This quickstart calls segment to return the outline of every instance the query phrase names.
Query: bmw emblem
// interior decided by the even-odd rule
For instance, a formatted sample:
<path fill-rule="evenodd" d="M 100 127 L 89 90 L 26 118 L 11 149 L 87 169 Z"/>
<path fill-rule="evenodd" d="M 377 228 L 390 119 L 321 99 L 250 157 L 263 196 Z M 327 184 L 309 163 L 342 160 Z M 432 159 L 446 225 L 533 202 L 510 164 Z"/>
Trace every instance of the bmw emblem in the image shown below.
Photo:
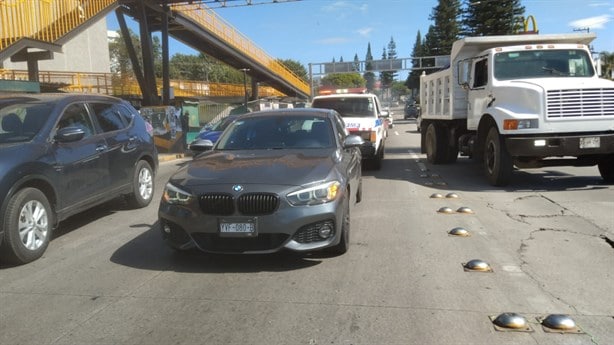
<path fill-rule="evenodd" d="M 233 191 L 238 192 L 244 191 L 243 190 L 243 186 L 239 185 L 233 185 L 232 187 Z"/>

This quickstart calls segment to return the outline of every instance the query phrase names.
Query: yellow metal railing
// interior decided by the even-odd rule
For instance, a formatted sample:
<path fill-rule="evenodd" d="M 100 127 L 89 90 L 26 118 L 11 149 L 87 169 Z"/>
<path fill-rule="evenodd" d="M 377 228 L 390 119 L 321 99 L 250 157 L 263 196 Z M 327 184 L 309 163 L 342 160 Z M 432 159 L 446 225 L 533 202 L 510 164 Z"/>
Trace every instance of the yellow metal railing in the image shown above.
<path fill-rule="evenodd" d="M 123 78 L 111 73 L 85 73 L 75 72 L 41 71 L 39 75 L 39 82 L 57 85 L 60 90 L 70 92 L 81 92 L 96 93 L 119 96 L 141 96 L 141 90 L 136 80 L 132 77 Z M 178 80 L 171 80 L 169 85 L 173 88 L 175 97 L 195 98 L 205 97 L 243 96 L 245 91 L 244 84 L 213 83 L 200 81 Z M 28 80 L 28 72 L 24 70 L 16 70 L 0 69 L 0 79 L 11 80 Z M 269 86 L 260 86 L 258 90 L 259 97 L 283 97 L 284 94 Z M 157 84 L 158 88 L 162 89 L 162 81 L 158 79 Z M 252 93 L 251 87 L 248 86 L 248 92 Z"/>
<path fill-rule="evenodd" d="M 55 42 L 67 33 L 110 6 L 116 4 L 116 0 L 97 0 L 93 1 L 75 0 L 0 0 L 0 50 L 22 38 L 29 38 L 47 42 Z"/>
<path fill-rule="evenodd" d="M 243 96 L 245 91 L 244 85 L 240 84 L 214 83 L 183 80 L 171 80 L 170 85 L 173 91 L 175 97 L 193 98 L 204 97 L 223 97 L 232 96 L 236 97 Z M 113 94 L 119 96 L 126 96 L 131 95 L 140 96 L 141 92 L 138 84 L 134 78 L 118 80 L 113 82 Z M 259 86 L 259 97 L 282 97 L 286 95 L 273 88 L 268 86 Z M 162 89 L 162 81 L 158 79 L 157 84 L 158 89 Z M 252 93 L 251 87 L 247 87 L 247 92 Z"/>
<path fill-rule="evenodd" d="M 216 14 L 216 13 L 204 4 L 176 4 L 171 6 L 172 10 L 183 14 L 183 15 L 192 19 L 214 34 L 246 55 L 261 63 L 270 70 L 283 78 L 302 91 L 306 94 L 310 94 L 310 87 L 308 83 L 299 77 L 281 63 L 271 57 L 253 43 L 246 37 Z"/>

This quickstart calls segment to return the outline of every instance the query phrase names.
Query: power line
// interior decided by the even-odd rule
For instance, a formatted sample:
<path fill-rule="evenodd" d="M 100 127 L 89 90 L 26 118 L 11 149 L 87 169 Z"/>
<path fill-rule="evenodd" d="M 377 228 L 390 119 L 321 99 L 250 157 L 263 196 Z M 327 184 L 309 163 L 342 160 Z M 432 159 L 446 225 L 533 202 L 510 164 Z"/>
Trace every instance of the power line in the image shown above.
<path fill-rule="evenodd" d="M 191 1 L 187 1 L 184 3 L 178 4 L 175 6 L 190 6 L 194 4 L 198 5 L 201 4 L 206 5 L 210 9 L 228 8 L 237 7 L 272 4 L 292 2 L 303 1 L 301 0 L 193 0 Z"/>

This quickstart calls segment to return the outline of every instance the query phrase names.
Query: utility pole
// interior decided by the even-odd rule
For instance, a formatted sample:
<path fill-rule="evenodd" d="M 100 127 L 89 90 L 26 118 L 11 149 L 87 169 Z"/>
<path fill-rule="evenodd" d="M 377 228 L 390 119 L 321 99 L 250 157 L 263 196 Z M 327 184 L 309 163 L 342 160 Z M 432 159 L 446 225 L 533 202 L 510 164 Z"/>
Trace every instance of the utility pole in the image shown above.
<path fill-rule="evenodd" d="M 241 68 L 243 69 L 239 69 L 243 72 L 244 76 L 244 104 L 246 112 L 248 108 L 248 97 L 247 88 L 246 75 L 249 70 L 250 72 L 250 69 L 246 68 Z"/>

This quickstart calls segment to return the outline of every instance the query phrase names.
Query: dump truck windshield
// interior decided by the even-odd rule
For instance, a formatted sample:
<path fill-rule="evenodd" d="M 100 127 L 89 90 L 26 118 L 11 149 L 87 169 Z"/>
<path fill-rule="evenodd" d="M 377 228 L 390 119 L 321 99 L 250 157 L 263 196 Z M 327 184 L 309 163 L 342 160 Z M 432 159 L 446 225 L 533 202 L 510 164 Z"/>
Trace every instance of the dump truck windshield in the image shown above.
<path fill-rule="evenodd" d="M 586 51 L 577 49 L 537 50 L 518 51 L 497 53 L 495 56 L 494 75 L 497 80 L 506 80 L 532 78 L 571 77 L 592 77 L 595 73 L 592 65 L 591 60 Z"/>

